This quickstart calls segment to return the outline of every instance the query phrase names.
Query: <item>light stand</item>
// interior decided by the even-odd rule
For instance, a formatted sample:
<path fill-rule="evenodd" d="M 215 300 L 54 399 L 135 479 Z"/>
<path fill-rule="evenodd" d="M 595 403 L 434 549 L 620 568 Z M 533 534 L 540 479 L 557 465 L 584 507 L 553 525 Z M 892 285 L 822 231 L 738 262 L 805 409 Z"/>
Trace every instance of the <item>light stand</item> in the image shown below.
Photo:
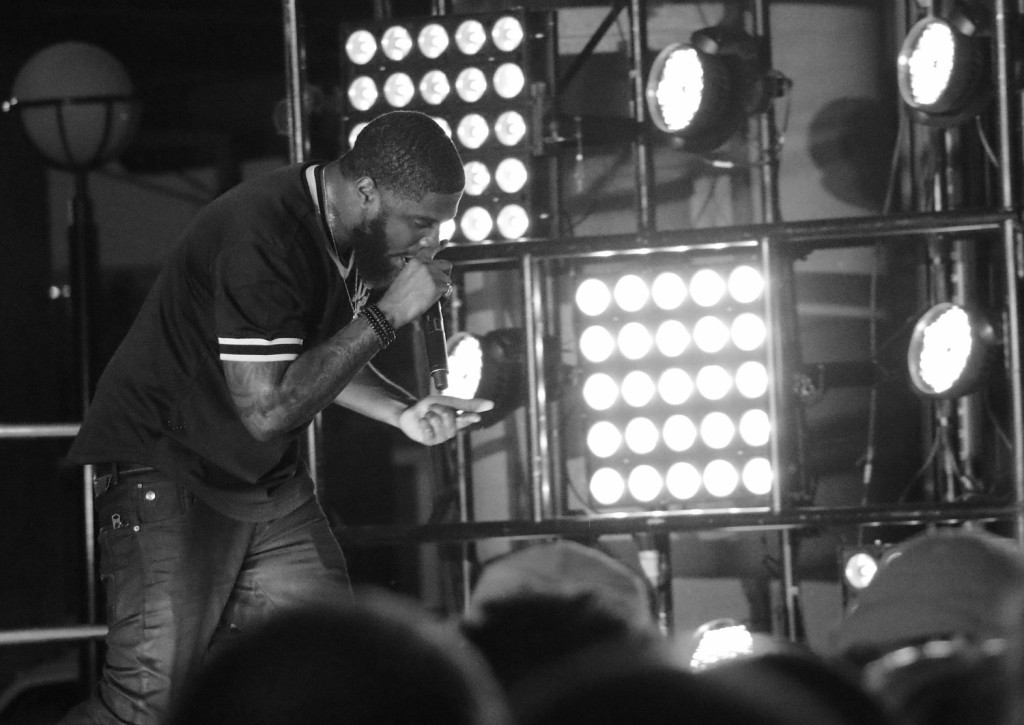
<path fill-rule="evenodd" d="M 92 399 L 94 368 L 90 313 L 98 271 L 97 237 L 88 190 L 88 173 L 119 155 L 131 140 L 138 125 L 139 108 L 133 98 L 133 87 L 125 67 L 115 58 L 97 46 L 72 41 L 49 46 L 29 58 L 16 77 L 11 98 L 2 104 L 2 111 L 19 113 L 26 135 L 50 165 L 73 173 L 75 182 L 68 233 L 71 296 L 81 411 L 83 417 Z M 96 566 L 92 480 L 92 466 L 84 466 L 82 482 L 85 564 L 85 619 L 90 625 L 97 622 Z M 97 645 L 91 639 L 83 658 L 83 671 L 90 690 L 97 678 Z"/>

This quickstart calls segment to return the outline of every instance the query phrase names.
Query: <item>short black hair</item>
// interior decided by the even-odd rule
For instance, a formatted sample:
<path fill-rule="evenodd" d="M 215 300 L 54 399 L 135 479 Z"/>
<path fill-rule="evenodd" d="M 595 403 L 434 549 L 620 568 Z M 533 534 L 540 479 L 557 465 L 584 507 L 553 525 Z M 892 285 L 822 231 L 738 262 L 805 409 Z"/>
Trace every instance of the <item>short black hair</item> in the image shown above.
<path fill-rule="evenodd" d="M 408 199 L 419 200 L 427 193 L 452 194 L 463 192 L 465 175 L 459 153 L 453 143 L 436 121 L 422 113 L 411 111 L 392 111 L 376 117 L 359 134 L 352 149 L 341 157 L 341 169 L 348 178 L 369 177 L 381 188 Z"/>

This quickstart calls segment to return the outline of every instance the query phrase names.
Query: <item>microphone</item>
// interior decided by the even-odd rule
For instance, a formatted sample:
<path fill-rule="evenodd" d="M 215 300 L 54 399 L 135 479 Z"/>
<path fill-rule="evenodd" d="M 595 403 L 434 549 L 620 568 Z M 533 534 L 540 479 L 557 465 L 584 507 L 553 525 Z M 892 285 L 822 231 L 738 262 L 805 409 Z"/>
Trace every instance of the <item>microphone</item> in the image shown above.
<path fill-rule="evenodd" d="M 426 354 L 432 380 L 435 388 L 439 391 L 445 390 L 448 385 L 448 367 L 447 344 L 441 305 L 441 301 L 439 300 L 425 311 L 422 316 L 422 323 Z"/>

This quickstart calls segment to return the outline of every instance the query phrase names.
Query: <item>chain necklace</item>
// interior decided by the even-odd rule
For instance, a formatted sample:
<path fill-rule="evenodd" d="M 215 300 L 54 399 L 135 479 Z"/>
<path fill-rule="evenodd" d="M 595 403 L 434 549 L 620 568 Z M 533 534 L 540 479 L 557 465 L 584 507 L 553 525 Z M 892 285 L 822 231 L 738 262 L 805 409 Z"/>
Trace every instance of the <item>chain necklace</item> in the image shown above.
<path fill-rule="evenodd" d="M 355 317 L 368 300 L 370 289 L 363 281 L 360 276 L 355 261 L 355 250 L 351 251 L 348 265 L 342 263 L 339 247 L 335 236 L 327 203 L 327 190 L 324 165 L 318 165 L 315 170 L 318 202 L 321 219 L 326 235 L 332 246 L 333 250 L 332 260 L 337 267 L 342 278 L 344 289 Z M 354 291 L 350 291 L 348 282 L 349 275 L 354 272 Z"/>

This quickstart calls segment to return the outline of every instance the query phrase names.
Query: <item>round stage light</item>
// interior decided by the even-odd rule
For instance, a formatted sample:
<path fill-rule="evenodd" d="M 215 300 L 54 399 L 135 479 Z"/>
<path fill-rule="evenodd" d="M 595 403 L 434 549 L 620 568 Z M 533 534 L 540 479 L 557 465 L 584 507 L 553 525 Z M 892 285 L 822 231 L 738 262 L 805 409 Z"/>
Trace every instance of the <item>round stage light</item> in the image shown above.
<path fill-rule="evenodd" d="M 463 234 L 469 241 L 478 242 L 486 240 L 490 235 L 493 229 L 493 220 L 491 216 L 484 208 L 478 206 L 467 209 L 460 219 L 460 228 Z"/>
<path fill-rule="evenodd" d="M 916 390 L 923 395 L 936 398 L 953 398 L 973 392 L 981 386 L 989 361 L 998 344 L 993 327 L 982 313 L 950 303 L 941 303 L 932 307 L 918 320 L 912 333 L 907 359 L 912 382 Z"/>
<path fill-rule="evenodd" d="M 693 121 L 701 106 L 704 89 L 704 67 L 698 51 L 686 44 L 675 43 L 662 50 L 652 66 L 646 91 L 648 104 L 654 123 L 663 131 L 673 133 L 686 130 Z"/>
<path fill-rule="evenodd" d="M 651 286 L 651 295 L 654 302 L 660 309 L 668 311 L 676 309 L 682 305 L 686 297 L 686 284 L 678 274 L 671 272 L 661 272 L 654 280 Z"/>
<path fill-rule="evenodd" d="M 431 117 L 442 129 L 450 139 L 452 135 L 452 130 L 450 125 L 447 120 L 441 117 Z"/>
<path fill-rule="evenodd" d="M 495 123 L 495 135 L 499 142 L 506 146 L 514 146 L 521 142 L 525 136 L 527 128 L 525 120 L 519 112 L 515 111 L 506 111 L 499 115 Z"/>
<path fill-rule="evenodd" d="M 456 128 L 456 136 L 460 142 L 465 148 L 472 149 L 477 149 L 485 143 L 489 134 L 489 126 L 481 114 L 472 113 L 463 117 L 459 122 Z"/>
<path fill-rule="evenodd" d="M 667 357 L 678 357 L 686 350 L 690 341 L 690 336 L 684 324 L 678 320 L 672 319 L 662 322 L 658 327 L 655 334 L 655 343 L 661 354 Z"/>
<path fill-rule="evenodd" d="M 360 76 L 352 81 L 348 89 L 347 94 L 350 105 L 355 109 L 359 111 L 367 111 L 375 104 L 379 96 L 378 88 L 375 82 L 367 76 Z"/>
<path fill-rule="evenodd" d="M 606 458 L 615 454 L 621 446 L 622 440 L 622 435 L 619 430 L 613 423 L 606 421 L 600 421 L 591 426 L 587 434 L 587 446 L 594 455 L 601 458 Z"/>
<path fill-rule="evenodd" d="M 362 122 L 354 125 L 350 131 L 348 137 L 349 148 L 354 147 L 357 137 L 368 124 L 368 122 Z"/>
<path fill-rule="evenodd" d="M 504 63 L 498 67 L 494 74 L 493 81 L 493 85 L 497 94 L 503 98 L 508 99 L 514 98 L 520 94 L 525 86 L 525 76 L 523 70 L 519 65 L 512 63 Z"/>
<path fill-rule="evenodd" d="M 594 278 L 585 279 L 578 287 L 575 296 L 575 300 L 578 308 L 583 314 L 593 317 L 601 314 L 606 311 L 612 300 L 611 292 L 604 281 Z"/>
<path fill-rule="evenodd" d="M 601 468 L 592 475 L 589 486 L 590 496 L 598 503 L 606 506 L 616 504 L 623 496 L 627 487 L 620 472 L 610 468 Z"/>
<path fill-rule="evenodd" d="M 771 465 L 768 459 L 761 457 L 751 459 L 744 464 L 741 477 L 743 485 L 752 495 L 766 495 L 772 491 L 773 479 Z"/>
<path fill-rule="evenodd" d="M 739 483 L 739 473 L 733 464 L 720 458 L 710 462 L 705 468 L 703 474 L 703 482 L 707 491 L 715 497 L 722 498 L 733 494 Z"/>
<path fill-rule="evenodd" d="M 636 467 L 630 473 L 627 484 L 630 493 L 634 499 L 641 503 L 648 503 L 656 499 L 662 491 L 663 483 L 661 476 L 657 470 L 652 466 L 644 464 Z"/>
<path fill-rule="evenodd" d="M 758 447 L 766 445 L 769 441 L 771 428 L 770 420 L 766 411 L 759 409 L 753 409 L 745 412 L 740 418 L 739 427 L 740 436 L 747 445 Z"/>
<path fill-rule="evenodd" d="M 607 410 L 614 405 L 618 397 L 619 389 L 614 380 L 609 375 L 602 373 L 597 373 L 588 377 L 583 386 L 582 393 L 584 401 L 591 409 L 601 411 Z"/>
<path fill-rule="evenodd" d="M 397 72 L 388 77 L 384 84 L 383 90 L 385 99 L 392 107 L 399 108 L 404 108 L 412 99 L 415 94 L 415 87 L 410 77 L 405 72 Z"/>
<path fill-rule="evenodd" d="M 697 429 L 690 417 L 680 414 L 676 414 L 667 418 L 662 428 L 662 436 L 666 446 L 674 452 L 683 452 L 688 450 L 695 444 L 698 434 Z"/>
<path fill-rule="evenodd" d="M 844 576 L 848 584 L 855 589 L 860 590 L 866 588 L 874 578 L 879 568 L 879 562 L 867 552 L 856 552 L 847 559 L 844 569 Z"/>
<path fill-rule="evenodd" d="M 584 358 L 593 363 L 600 363 L 606 361 L 611 356 L 615 349 L 615 340 L 605 326 L 593 325 L 584 330 L 580 335 L 579 348 Z"/>
<path fill-rule="evenodd" d="M 735 384 L 739 393 L 746 398 L 755 399 L 764 396 L 767 392 L 769 379 L 766 367 L 762 363 L 755 361 L 748 361 L 741 364 L 737 369 L 735 377 Z"/>
<path fill-rule="evenodd" d="M 458 27 L 455 34 L 455 44 L 464 55 L 475 55 L 481 50 L 487 39 L 487 36 L 483 26 L 478 20 L 471 19 L 462 22 Z"/>
<path fill-rule="evenodd" d="M 497 226 L 500 233 L 505 239 L 519 239 L 525 236 L 529 229 L 530 218 L 528 214 L 524 208 L 517 204 L 508 204 L 499 211 L 497 218 Z"/>
<path fill-rule="evenodd" d="M 381 48 L 384 55 L 389 59 L 393 61 L 400 61 L 405 59 L 411 51 L 413 46 L 412 38 L 409 32 L 405 27 L 396 25 L 388 28 L 383 34 L 381 42 Z"/>
<path fill-rule="evenodd" d="M 621 310 L 628 312 L 636 312 L 643 308 L 649 297 L 649 290 L 645 282 L 638 275 L 628 274 L 620 278 L 616 283 L 614 289 L 614 299 Z"/>
<path fill-rule="evenodd" d="M 696 375 L 696 388 L 705 399 L 716 401 L 726 397 L 733 384 L 732 378 L 724 368 L 718 365 L 709 365 L 701 368 Z"/>
<path fill-rule="evenodd" d="M 517 18 L 510 16 L 504 16 L 495 22 L 491 33 L 494 44 L 500 50 L 504 52 L 511 52 L 520 46 L 525 36 L 523 25 Z"/>
<path fill-rule="evenodd" d="M 526 167 L 520 159 L 516 158 L 505 158 L 498 165 L 495 172 L 495 179 L 498 186 L 503 192 L 510 194 L 514 194 L 518 192 L 526 185 L 528 178 L 528 173 Z"/>
<path fill-rule="evenodd" d="M 746 304 L 756 301 L 762 294 L 764 289 L 764 279 L 760 271 L 750 266 L 742 265 L 733 270 L 729 275 L 727 286 L 730 294 L 737 303 Z"/>
<path fill-rule="evenodd" d="M 356 65 L 364 65 L 368 63 L 376 53 L 377 49 L 377 45 L 376 40 L 372 33 L 366 30 L 357 30 L 350 35 L 346 41 L 345 48 L 346 54 L 351 62 Z"/>
<path fill-rule="evenodd" d="M 428 59 L 436 59 L 447 49 L 450 40 L 447 32 L 441 24 L 432 23 L 423 27 L 420 32 L 417 39 L 417 43 L 421 53 Z"/>
<path fill-rule="evenodd" d="M 726 292 L 726 282 L 717 271 L 709 269 L 703 269 L 696 272 L 691 280 L 689 288 L 691 297 L 698 306 L 705 307 L 710 307 L 719 303 Z"/>
<path fill-rule="evenodd" d="M 627 447 L 634 453 L 641 455 L 648 454 L 654 450 L 660 438 L 659 431 L 653 422 L 649 418 L 640 417 L 631 420 L 627 423 L 624 434 Z"/>
<path fill-rule="evenodd" d="M 679 368 L 667 368 L 658 378 L 658 391 L 661 398 L 666 404 L 674 406 L 683 404 L 689 399 L 693 391 L 693 383 L 689 375 L 683 370 Z"/>
<path fill-rule="evenodd" d="M 992 95 L 989 53 L 986 40 L 974 35 L 975 25 L 969 22 L 954 23 L 944 18 L 932 15 L 917 22 L 907 34 L 897 60 L 897 77 L 900 93 L 905 103 L 922 114 L 921 119 L 941 125 L 957 125 L 977 114 Z"/>
<path fill-rule="evenodd" d="M 485 75 L 481 69 L 474 67 L 468 67 L 459 72 L 456 78 L 455 86 L 457 95 L 464 101 L 468 103 L 475 103 L 484 95 L 487 89 L 487 80 Z"/>
<path fill-rule="evenodd" d="M 465 193 L 470 196 L 478 196 L 484 193 L 490 183 L 491 179 L 490 173 L 486 165 L 479 161 L 474 160 L 464 163 L 465 181 Z"/>
<path fill-rule="evenodd" d="M 480 341 L 476 336 L 465 333 L 455 335 L 448 341 L 449 385 L 444 393 L 463 399 L 468 399 L 475 396 L 479 388 L 482 376 L 483 358 L 482 347 Z"/>
<path fill-rule="evenodd" d="M 651 334 L 647 327 L 638 322 L 630 322 L 623 326 L 620 330 L 617 338 L 619 349 L 623 356 L 631 360 L 638 360 L 644 357 L 649 353 L 653 343 Z"/>
<path fill-rule="evenodd" d="M 693 335 L 694 342 L 701 351 L 711 354 L 721 352 L 730 340 L 730 333 L 728 328 L 720 318 L 713 316 L 705 316 L 698 320 L 694 326 Z"/>
<path fill-rule="evenodd" d="M 433 105 L 438 105 L 444 101 L 450 93 L 451 87 L 447 75 L 441 71 L 437 70 L 431 70 L 426 73 L 420 81 L 419 88 L 420 94 L 427 103 Z"/>
<path fill-rule="evenodd" d="M 767 329 L 763 320 L 760 316 L 753 313 L 741 313 L 734 320 L 731 326 L 731 335 L 733 343 L 738 349 L 749 352 L 759 348 L 764 344 L 767 336 Z"/>
<path fill-rule="evenodd" d="M 623 379 L 621 390 L 623 400 L 632 407 L 642 407 L 647 405 L 654 397 L 656 390 L 654 382 L 648 373 L 635 370 L 628 373 Z"/>
<path fill-rule="evenodd" d="M 699 430 L 701 439 L 710 448 L 718 450 L 725 448 L 730 445 L 735 435 L 735 427 L 731 418 L 726 414 L 720 411 L 715 411 L 708 414 L 702 419 Z"/>
<path fill-rule="evenodd" d="M 677 462 L 668 469 L 665 479 L 666 487 L 671 496 L 679 500 L 688 500 L 692 498 L 699 492 L 701 483 L 701 474 L 692 464 L 684 462 Z"/>

